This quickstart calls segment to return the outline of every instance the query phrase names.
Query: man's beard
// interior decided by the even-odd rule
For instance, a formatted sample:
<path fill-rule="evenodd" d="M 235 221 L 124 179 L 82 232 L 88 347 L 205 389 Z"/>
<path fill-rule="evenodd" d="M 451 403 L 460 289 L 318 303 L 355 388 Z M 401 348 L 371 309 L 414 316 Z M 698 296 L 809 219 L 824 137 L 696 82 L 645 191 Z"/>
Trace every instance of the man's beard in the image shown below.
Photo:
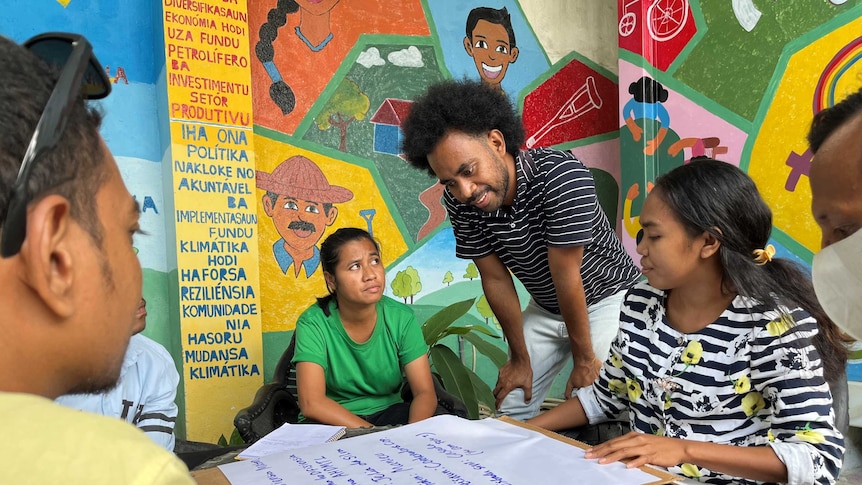
<path fill-rule="evenodd" d="M 477 194 L 469 198 L 465 203 L 472 205 L 477 200 L 486 195 L 491 196 L 495 194 L 497 198 L 496 205 L 487 206 L 482 210 L 488 212 L 493 212 L 503 207 L 508 190 L 510 182 L 509 174 L 506 168 L 505 161 L 494 152 L 488 148 L 488 152 L 496 162 L 495 172 L 498 177 L 495 181 L 495 185 L 487 185 Z"/>
<path fill-rule="evenodd" d="M 120 366 L 114 375 L 107 374 L 103 374 L 97 377 L 92 375 L 67 392 L 67 394 L 100 394 L 114 389 L 119 383 L 121 367 Z"/>

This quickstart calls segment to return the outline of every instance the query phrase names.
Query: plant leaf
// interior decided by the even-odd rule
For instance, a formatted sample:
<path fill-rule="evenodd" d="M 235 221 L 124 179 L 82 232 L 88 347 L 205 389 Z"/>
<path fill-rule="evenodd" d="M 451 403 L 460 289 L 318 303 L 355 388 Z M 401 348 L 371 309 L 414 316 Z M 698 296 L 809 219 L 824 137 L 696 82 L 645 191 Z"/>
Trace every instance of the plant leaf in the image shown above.
<path fill-rule="evenodd" d="M 451 304 L 443 308 L 427 319 L 422 325 L 422 331 L 426 344 L 430 347 L 437 343 L 443 336 L 444 330 L 469 311 L 475 300 L 474 298 Z"/>
<path fill-rule="evenodd" d="M 430 350 L 430 359 L 436 371 L 440 377 L 446 390 L 459 397 L 467 407 L 469 419 L 479 419 L 478 404 L 473 382 L 469 375 L 469 371 L 461 362 L 453 351 L 444 345 L 440 344 L 433 346 Z"/>
<path fill-rule="evenodd" d="M 477 397 L 477 401 L 488 407 L 492 412 L 496 412 L 496 400 L 490 387 L 477 375 L 469 369 L 466 369 L 473 385 Z"/>
<path fill-rule="evenodd" d="M 498 369 L 502 367 L 508 360 L 508 355 L 501 349 L 483 339 L 479 336 L 473 333 L 464 335 L 464 339 L 471 343 L 478 352 L 489 358 Z"/>
<path fill-rule="evenodd" d="M 499 339 L 500 338 L 499 334 L 482 325 L 467 325 L 471 330 L 477 332 L 482 333 L 491 337 Z"/>
<path fill-rule="evenodd" d="M 483 326 L 475 325 L 467 325 L 465 326 L 450 326 L 444 330 L 438 341 L 449 335 L 464 335 L 473 332 L 482 333 L 491 337 L 499 339 L 499 336 Z"/>
<path fill-rule="evenodd" d="M 229 442 L 230 445 L 241 445 L 245 444 L 245 442 L 240 435 L 238 429 L 234 428 L 231 434 L 231 436 Z"/>

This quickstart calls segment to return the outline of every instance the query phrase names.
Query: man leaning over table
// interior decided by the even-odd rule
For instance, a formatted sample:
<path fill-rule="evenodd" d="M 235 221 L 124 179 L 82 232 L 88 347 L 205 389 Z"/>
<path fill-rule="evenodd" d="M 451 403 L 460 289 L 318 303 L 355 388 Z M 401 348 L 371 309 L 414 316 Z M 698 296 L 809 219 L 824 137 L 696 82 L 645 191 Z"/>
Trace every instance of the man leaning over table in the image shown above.
<path fill-rule="evenodd" d="M 438 83 L 414 102 L 404 125 L 404 151 L 410 164 L 438 178 L 446 188 L 443 198 L 454 232 L 457 257 L 473 260 L 480 271 L 483 291 L 506 336 L 511 357 L 500 370 L 494 391 L 497 409 L 513 418 L 526 419 L 535 416 L 553 381 L 569 358 L 574 364 L 566 383 L 565 396 L 570 397 L 573 389 L 588 386 L 595 380 L 619 327 L 619 310 L 626 290 L 637 280 L 640 274 L 620 242 L 598 202 L 591 172 L 569 152 L 545 148 L 521 150 L 525 136 L 521 121 L 507 96 L 481 83 L 467 80 Z M 522 313 L 512 274 L 524 285 L 532 298 Z"/>

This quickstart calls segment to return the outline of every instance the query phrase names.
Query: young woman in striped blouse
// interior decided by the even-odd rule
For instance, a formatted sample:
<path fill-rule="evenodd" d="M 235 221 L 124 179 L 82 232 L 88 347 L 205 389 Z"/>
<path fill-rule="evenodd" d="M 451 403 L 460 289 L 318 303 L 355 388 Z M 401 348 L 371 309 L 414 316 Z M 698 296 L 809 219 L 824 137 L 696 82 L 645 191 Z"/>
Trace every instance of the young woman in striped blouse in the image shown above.
<path fill-rule="evenodd" d="M 760 196 L 753 181 L 738 168 L 723 162 L 704 158 L 675 169 L 658 179 L 643 207 L 637 251 L 641 256 L 642 271 L 647 280 L 628 291 L 622 308 L 620 330 L 598 380 L 556 408 L 528 422 L 548 429 L 561 430 L 613 418 L 627 411 L 634 431 L 591 448 L 586 455 L 603 463 L 629 458 L 628 466 L 657 465 L 702 483 L 833 483 L 841 469 L 844 439 L 835 427 L 827 378 L 843 369 L 848 354 L 839 332 L 817 303 L 808 276 L 791 261 L 774 257 L 774 248 L 768 244 L 772 223 L 771 211 Z"/>

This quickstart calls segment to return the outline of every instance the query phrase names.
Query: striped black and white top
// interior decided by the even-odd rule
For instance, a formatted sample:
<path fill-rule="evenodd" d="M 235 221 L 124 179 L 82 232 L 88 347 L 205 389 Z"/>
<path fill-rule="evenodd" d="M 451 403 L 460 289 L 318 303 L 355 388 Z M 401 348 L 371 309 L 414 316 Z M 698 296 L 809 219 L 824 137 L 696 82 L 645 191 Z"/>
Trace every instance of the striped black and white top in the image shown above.
<path fill-rule="evenodd" d="M 624 249 L 597 201 L 594 181 L 588 169 L 569 152 L 542 148 L 520 152 L 515 159 L 517 179 L 516 194 L 512 208 L 504 207 L 492 212 L 485 212 L 475 207 L 458 202 L 447 190 L 443 195 L 456 240 L 456 256 L 465 259 L 478 259 L 494 253 L 521 282 L 539 305 L 552 313 L 559 314 L 560 310 L 548 262 L 548 247 L 584 246 L 581 274 L 584 285 L 587 305 L 595 304 L 608 296 L 631 286 L 638 278 L 639 272 Z"/>
<path fill-rule="evenodd" d="M 821 359 L 810 340 L 817 332 L 816 320 L 802 309 L 785 310 L 785 314 L 738 295 L 714 323 L 695 333 L 683 334 L 672 328 L 665 315 L 666 293 L 641 282 L 628 292 L 622 308 L 620 329 L 596 383 L 579 391 L 578 395 L 591 423 L 617 417 L 627 409 L 634 431 L 690 440 L 740 446 L 770 446 L 787 467 L 789 483 L 832 483 L 837 477 L 842 463 L 844 440 L 834 425 L 831 394 L 824 378 Z M 684 463 L 669 470 L 704 483 L 727 484 L 753 484 L 761 482 L 733 477 L 691 464 Z"/>

